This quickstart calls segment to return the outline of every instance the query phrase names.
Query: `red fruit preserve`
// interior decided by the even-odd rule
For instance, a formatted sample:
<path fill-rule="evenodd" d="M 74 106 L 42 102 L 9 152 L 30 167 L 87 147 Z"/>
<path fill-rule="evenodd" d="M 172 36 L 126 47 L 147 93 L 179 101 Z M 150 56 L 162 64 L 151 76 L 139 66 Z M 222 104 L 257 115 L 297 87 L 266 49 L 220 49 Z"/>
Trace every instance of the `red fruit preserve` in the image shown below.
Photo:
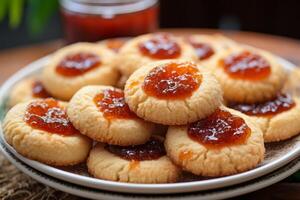
<path fill-rule="evenodd" d="M 271 67 L 268 61 L 266 60 L 261 56 L 257 54 L 254 54 L 248 51 L 245 51 L 240 53 L 231 55 L 220 61 L 222 66 L 224 67 L 225 72 L 231 76 L 232 78 L 248 80 L 256 81 L 257 80 L 261 80 L 267 78 L 271 73 Z"/>
<path fill-rule="evenodd" d="M 242 118 L 232 114 L 229 112 L 224 110 L 218 109 L 212 114 L 206 118 L 195 122 L 188 125 L 188 136 L 192 139 L 209 148 L 218 148 L 235 145 L 243 144 L 251 134 L 251 130 Z"/>
<path fill-rule="evenodd" d="M 169 63 L 165 65 L 156 67 L 152 69 L 145 79 L 143 85 L 143 89 L 148 95 L 156 97 L 162 99 L 183 99 L 192 95 L 192 94 L 200 85 L 202 81 L 202 76 L 195 64 L 187 62 L 183 63 L 178 63 Z"/>
<path fill-rule="evenodd" d="M 49 132 L 50 133 L 54 133 L 64 135 L 69 135 L 76 134 L 80 133 L 74 128 L 67 115 L 65 109 L 60 106 L 58 101 L 55 100 L 51 98 L 47 98 L 49 99 L 38 100 L 33 102 L 29 104 L 26 110 L 24 117 L 24 121 L 33 128 Z"/>
<path fill-rule="evenodd" d="M 97 41 L 103 39 L 115 37 L 122 37 L 135 36 L 155 31 L 157 28 L 158 9 L 157 0 L 132 0 L 128 1 L 120 0 L 113 0 L 109 1 L 105 0 L 100 0 L 96 1 L 92 0 L 61 0 L 61 11 L 64 29 L 65 33 L 65 37 L 68 43 L 72 43 L 80 41 Z"/>

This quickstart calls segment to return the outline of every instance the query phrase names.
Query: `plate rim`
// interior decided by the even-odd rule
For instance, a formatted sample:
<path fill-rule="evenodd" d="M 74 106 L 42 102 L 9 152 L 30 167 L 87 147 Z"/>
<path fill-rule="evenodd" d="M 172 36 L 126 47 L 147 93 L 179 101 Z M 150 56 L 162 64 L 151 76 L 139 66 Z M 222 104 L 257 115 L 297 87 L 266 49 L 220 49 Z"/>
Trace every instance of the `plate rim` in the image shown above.
<path fill-rule="evenodd" d="M 59 179 L 80 185 L 94 188 L 120 192 L 149 193 L 174 193 L 187 192 L 213 189 L 236 184 L 247 181 L 262 176 L 283 166 L 300 155 L 300 137 L 293 138 L 297 140 L 297 147 L 284 156 L 271 163 L 268 163 L 248 171 L 233 175 L 206 180 L 187 182 L 160 184 L 147 184 L 125 183 L 106 180 L 98 179 L 91 177 L 84 176 L 62 170 L 36 161 L 25 158 L 14 150 L 5 140 L 3 136 L 3 130 L 1 125 L 0 130 L 0 138 L 12 153 L 21 160 L 37 170 Z M 29 76 L 31 76 L 44 67 L 45 63 L 47 63 L 51 55 L 48 55 L 37 60 L 29 64 L 6 80 L 0 89 L 0 102 L 4 106 L 10 88 L 19 81 Z M 277 57 L 279 61 L 287 70 L 290 70 L 297 66 L 280 57 Z"/>
<path fill-rule="evenodd" d="M 230 186 L 224 189 L 217 189 L 210 191 L 201 191 L 190 193 L 174 194 L 164 195 L 162 194 L 153 196 L 149 195 L 119 193 L 107 191 L 102 191 L 98 189 L 90 188 L 81 186 L 58 179 L 43 173 L 33 168 L 20 160 L 12 154 L 2 142 L 0 142 L 0 152 L 12 163 L 21 171 L 35 180 L 58 190 L 82 197 L 96 199 L 119 200 L 134 199 L 141 199 L 148 200 L 154 198 L 160 200 L 168 199 L 170 200 L 174 199 L 197 200 L 221 199 L 233 197 L 249 193 L 266 187 L 282 180 L 300 169 L 300 159 L 299 157 L 287 164 L 281 168 L 274 171 L 261 177 L 259 177 L 251 181 L 240 184 L 236 186 Z"/>

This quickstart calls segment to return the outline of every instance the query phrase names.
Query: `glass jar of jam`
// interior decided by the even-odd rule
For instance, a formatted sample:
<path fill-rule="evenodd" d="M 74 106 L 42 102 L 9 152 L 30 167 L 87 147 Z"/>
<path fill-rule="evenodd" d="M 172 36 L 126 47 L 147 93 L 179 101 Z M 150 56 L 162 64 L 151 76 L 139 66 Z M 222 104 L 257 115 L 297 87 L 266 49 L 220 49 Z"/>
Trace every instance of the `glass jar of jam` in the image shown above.
<path fill-rule="evenodd" d="M 158 26 L 158 5 L 157 0 L 60 0 L 62 19 L 63 20 L 65 36 L 67 43 L 72 43 L 80 41 L 87 41 L 91 42 L 114 37 L 124 37 L 135 36 L 155 31 Z"/>

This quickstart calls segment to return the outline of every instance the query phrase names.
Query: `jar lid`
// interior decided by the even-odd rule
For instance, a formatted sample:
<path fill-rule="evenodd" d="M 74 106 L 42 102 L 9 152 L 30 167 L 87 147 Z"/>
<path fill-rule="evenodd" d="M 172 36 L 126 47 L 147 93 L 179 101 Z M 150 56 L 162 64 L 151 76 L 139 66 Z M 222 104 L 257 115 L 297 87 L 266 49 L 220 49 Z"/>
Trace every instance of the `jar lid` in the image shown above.
<path fill-rule="evenodd" d="M 130 13 L 140 11 L 148 8 L 152 6 L 157 3 L 157 0 L 60 0 L 60 5 L 65 9 L 69 11 L 84 14 L 103 15 L 101 16 L 107 18 L 111 18 L 115 15 L 120 14 Z"/>

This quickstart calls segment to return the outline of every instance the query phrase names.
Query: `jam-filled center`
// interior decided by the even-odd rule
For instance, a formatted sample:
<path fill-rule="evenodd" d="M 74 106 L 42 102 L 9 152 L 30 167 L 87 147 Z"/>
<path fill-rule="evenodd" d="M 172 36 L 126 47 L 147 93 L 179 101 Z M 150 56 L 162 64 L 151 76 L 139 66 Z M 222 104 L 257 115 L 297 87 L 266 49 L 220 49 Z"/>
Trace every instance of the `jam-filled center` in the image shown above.
<path fill-rule="evenodd" d="M 41 81 L 34 81 L 32 85 L 32 96 L 38 98 L 44 98 L 51 97 L 51 96 L 46 90 L 43 85 Z"/>
<path fill-rule="evenodd" d="M 166 34 L 156 34 L 150 39 L 143 42 L 139 43 L 139 48 L 142 54 L 149 57 L 157 59 L 172 59 L 177 58 L 179 57 L 181 53 L 181 49 L 179 45 L 177 43 L 170 35 Z"/>
<path fill-rule="evenodd" d="M 248 115 L 270 117 L 293 108 L 295 105 L 295 103 L 290 95 L 286 94 L 278 94 L 274 99 L 261 103 L 251 104 L 231 103 L 230 102 L 228 106 L 234 109 L 242 112 Z"/>
<path fill-rule="evenodd" d="M 210 45 L 206 43 L 198 42 L 191 40 L 189 40 L 189 42 L 193 47 L 195 51 L 196 55 L 197 55 L 199 60 L 204 60 L 209 58 L 214 54 L 214 50 L 213 49 Z"/>
<path fill-rule="evenodd" d="M 56 66 L 56 71 L 60 74 L 64 76 L 76 76 L 81 75 L 97 67 L 101 64 L 100 58 L 99 56 L 92 53 L 74 53 L 76 54 L 71 54 L 64 57 L 60 63 Z"/>
<path fill-rule="evenodd" d="M 163 142 L 158 138 L 152 137 L 151 137 L 149 141 L 144 144 L 140 145 L 127 146 L 105 145 L 105 149 L 114 154 L 124 159 L 129 160 L 143 161 L 144 160 L 154 160 L 159 158 L 165 155 L 166 154 Z"/>
<path fill-rule="evenodd" d="M 199 87 L 201 83 L 202 77 L 196 65 L 189 62 L 183 63 L 171 63 L 153 68 L 146 77 L 143 84 L 143 89 L 148 95 L 163 99 L 182 99 L 191 96 L 194 91 Z"/>
<path fill-rule="evenodd" d="M 259 55 L 252 53 L 248 51 L 243 51 L 243 52 L 236 54 L 229 55 L 229 56 L 222 60 L 221 59 L 221 64 L 223 67 L 226 73 L 228 73 L 231 77 L 239 79 L 252 80 L 261 80 L 268 77 L 270 75 L 271 71 L 271 67 L 268 61 Z"/>
<path fill-rule="evenodd" d="M 29 104 L 26 110 L 24 117 L 24 121 L 33 128 L 43 130 L 51 133 L 55 133 L 65 135 L 70 135 L 78 133 L 78 132 L 73 126 L 68 118 L 68 117 L 65 110 L 59 106 L 59 102 L 53 99 L 49 98 L 48 99 L 40 100 L 35 101 Z"/>
<path fill-rule="evenodd" d="M 122 46 L 124 45 L 127 40 L 128 39 L 122 39 L 118 38 L 116 39 L 110 39 L 105 42 L 105 43 L 107 47 L 108 48 L 112 50 L 117 53 Z"/>
<path fill-rule="evenodd" d="M 244 143 L 247 139 L 251 133 L 251 129 L 250 129 L 242 118 L 231 114 L 230 112 L 219 109 L 206 118 L 190 124 L 188 126 L 188 134 L 190 138 L 200 143 L 209 148 L 218 148 L 223 147 L 240 144 Z"/>
<path fill-rule="evenodd" d="M 125 119 L 131 118 L 135 118 L 136 116 L 129 108 L 128 104 L 125 102 L 124 93 L 122 90 L 118 89 L 106 89 L 101 93 L 97 94 L 94 98 L 94 101 L 96 105 L 100 110 L 103 114 L 105 118 L 109 119 L 118 118 L 127 118 Z"/>

